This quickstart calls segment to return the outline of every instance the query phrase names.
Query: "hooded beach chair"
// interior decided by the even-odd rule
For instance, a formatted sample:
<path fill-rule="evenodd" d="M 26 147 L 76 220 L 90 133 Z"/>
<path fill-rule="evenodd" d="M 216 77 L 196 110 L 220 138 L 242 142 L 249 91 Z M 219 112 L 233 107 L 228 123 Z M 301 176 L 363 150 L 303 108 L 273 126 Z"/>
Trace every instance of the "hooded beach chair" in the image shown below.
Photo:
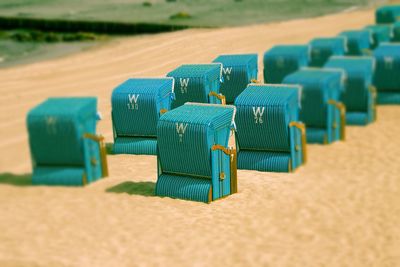
<path fill-rule="evenodd" d="M 376 68 L 374 76 L 374 85 L 376 86 L 378 93 L 377 100 L 378 104 L 400 104 L 400 43 L 386 43 L 381 45 L 374 51 L 374 55 L 376 62 Z"/>
<path fill-rule="evenodd" d="M 372 49 L 376 49 L 381 43 L 390 42 L 393 37 L 393 26 L 391 25 L 387 25 L 381 24 L 379 25 L 370 25 L 365 27 L 364 29 L 367 30 L 371 31 L 372 33 L 373 42 L 371 47 Z"/>
<path fill-rule="evenodd" d="M 265 52 L 264 57 L 264 79 L 265 83 L 280 84 L 286 76 L 294 72 L 303 67 L 305 67 L 309 65 L 311 51 L 309 45 L 278 45 Z"/>
<path fill-rule="evenodd" d="M 205 104 L 197 103 L 187 103 L 163 115 L 160 119 L 157 127 L 158 145 L 158 178 L 156 186 L 156 195 L 205 202 L 209 202 L 237 192 L 236 150 L 227 146 L 235 115 L 235 107 L 228 105 Z"/>
<path fill-rule="evenodd" d="M 235 99 L 235 105 L 237 109 L 236 119 L 235 119 L 237 130 L 236 129 L 238 158 L 238 168 L 252 170 L 278 172 L 290 172 L 306 162 L 306 144 L 305 127 L 303 123 L 299 122 L 299 104 L 300 90 L 299 86 L 287 85 L 255 84 L 251 84 Z"/>
<path fill-rule="evenodd" d="M 286 77 L 283 82 L 285 84 L 301 85 L 302 94 L 300 114 L 300 120 L 307 126 L 307 143 L 322 143 L 327 144 L 340 139 L 344 140 L 345 130 L 345 106 L 339 101 L 339 97 L 344 88 L 344 71 L 342 70 L 313 68 L 304 68 Z"/>
<path fill-rule="evenodd" d="M 376 23 L 379 24 L 388 24 L 393 23 L 399 20 L 400 20 L 400 5 L 385 5 L 387 6 L 383 6 L 377 9 L 375 14 L 376 16 Z"/>
<path fill-rule="evenodd" d="M 232 104 L 237 96 L 246 88 L 248 84 L 257 79 L 258 73 L 258 54 L 233 54 L 231 55 L 221 55 L 216 58 L 213 62 L 218 63 L 222 63 L 223 67 L 222 68 L 223 82 L 221 86 L 220 92 L 226 97 L 227 104 Z"/>
<path fill-rule="evenodd" d="M 166 77 L 171 77 L 175 79 L 175 99 L 172 104 L 172 109 L 180 106 L 187 102 L 207 103 L 218 104 L 225 104 L 225 97 L 220 92 L 220 88 L 222 76 L 222 63 L 213 63 L 211 64 L 189 64 L 183 65 L 168 73 Z"/>
<path fill-rule="evenodd" d="M 365 125 L 375 120 L 376 116 L 375 100 L 376 96 L 376 90 L 374 86 L 372 86 L 372 80 L 375 67 L 375 59 L 372 57 L 352 57 L 346 56 L 344 57 L 331 57 L 325 65 L 325 68 L 343 69 L 346 74 L 345 90 L 341 96 L 341 101 L 346 105 L 346 124 L 355 125 Z"/>
<path fill-rule="evenodd" d="M 371 50 L 373 43 L 373 37 L 372 32 L 371 30 L 367 30 L 363 29 L 365 30 L 353 30 L 345 31 L 339 34 L 339 36 L 344 37 L 348 40 L 346 41 L 347 47 L 347 51 L 346 55 L 352 56 L 356 56 L 371 55 Z"/>
<path fill-rule="evenodd" d="M 313 39 L 310 43 L 311 55 L 311 59 L 310 66 L 317 67 L 322 67 L 331 56 L 342 56 L 346 53 L 347 47 L 346 41 L 347 39 L 343 37 L 334 37 L 330 38 L 319 38 Z"/>
<path fill-rule="evenodd" d="M 32 109 L 27 116 L 27 125 L 33 169 L 32 182 L 37 185 L 54 185 L 81 186 L 95 181 L 108 175 L 105 146 L 102 137 L 96 135 L 97 108 L 97 98 L 50 98 Z"/>
<path fill-rule="evenodd" d="M 135 79 L 129 79 L 114 89 L 111 97 L 112 117 L 114 138 L 113 151 L 114 154 L 139 154 L 156 155 L 157 143 L 157 137 L 156 129 L 158 120 L 161 115 L 171 109 L 171 102 L 173 98 L 174 92 L 173 88 L 174 82 L 172 78 L 139 78 Z"/>

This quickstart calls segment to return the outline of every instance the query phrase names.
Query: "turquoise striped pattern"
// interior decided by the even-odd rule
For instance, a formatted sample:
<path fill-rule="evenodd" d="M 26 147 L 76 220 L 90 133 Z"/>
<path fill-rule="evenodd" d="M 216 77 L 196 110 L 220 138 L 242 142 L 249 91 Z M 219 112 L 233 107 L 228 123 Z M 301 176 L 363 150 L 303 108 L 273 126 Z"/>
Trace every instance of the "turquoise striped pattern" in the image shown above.
<path fill-rule="evenodd" d="M 188 102 L 207 103 L 211 103 L 216 104 L 221 102 L 214 97 L 210 97 L 209 94 L 212 91 L 219 93 L 221 80 L 222 65 L 218 63 L 212 64 L 189 64 L 183 65 L 168 73 L 166 77 L 173 77 L 175 81 L 175 100 L 172 104 L 172 108 L 176 108 Z"/>
<path fill-rule="evenodd" d="M 377 103 L 381 105 L 385 105 L 400 104 L 400 93 L 394 92 L 389 92 L 385 91 L 383 92 L 379 92 L 377 98 Z"/>
<path fill-rule="evenodd" d="M 83 186 L 83 177 L 85 173 L 84 168 L 75 167 L 77 168 L 69 167 L 39 167 L 34 169 L 32 176 L 32 183 L 36 185 L 48 185 L 71 186 Z"/>
<path fill-rule="evenodd" d="M 355 30 L 345 31 L 339 34 L 339 36 L 345 37 L 347 40 L 347 51 L 346 55 L 357 56 L 359 56 L 366 55 L 366 51 L 367 51 L 372 48 L 373 44 L 373 38 L 371 30 L 367 30 L 363 29 L 365 30 Z"/>
<path fill-rule="evenodd" d="M 368 123 L 370 120 L 370 119 L 367 113 L 361 112 L 352 112 L 346 114 L 346 123 L 350 125 L 357 125 L 362 126 L 368 124 Z"/>
<path fill-rule="evenodd" d="M 115 140 L 113 147 L 113 154 L 127 154 L 148 155 L 156 155 L 157 153 L 157 140 L 154 136 L 154 138 L 134 137 L 120 137 L 116 139 Z"/>
<path fill-rule="evenodd" d="M 340 37 L 333 37 L 331 38 L 317 38 L 313 39 L 310 43 L 311 53 L 311 57 L 310 66 L 317 67 L 322 67 L 330 57 L 335 55 L 338 56 L 343 56 L 347 49 L 346 42 L 346 38 Z"/>
<path fill-rule="evenodd" d="M 372 32 L 373 41 L 372 45 L 372 49 L 376 49 L 379 45 L 383 43 L 390 42 L 393 35 L 393 26 L 389 24 L 382 24 L 380 25 L 370 25 L 365 27 L 364 29 Z"/>
<path fill-rule="evenodd" d="M 307 139 L 307 143 L 315 143 L 322 144 L 326 142 L 328 142 L 328 136 L 327 129 L 321 128 L 316 128 L 308 127 L 307 125 L 307 130 L 306 135 Z"/>
<path fill-rule="evenodd" d="M 258 74 L 258 54 L 233 54 L 231 55 L 221 55 L 216 58 L 213 62 L 220 63 L 223 65 L 222 70 L 223 82 L 221 85 L 220 91 L 226 98 L 227 104 L 232 104 L 237 96 L 242 92 L 253 79 L 257 80 Z"/>
<path fill-rule="evenodd" d="M 289 172 L 289 169 L 291 157 L 289 153 L 277 152 L 260 151 L 252 150 L 240 150 L 238 156 L 238 168 L 241 169 L 277 172 Z"/>

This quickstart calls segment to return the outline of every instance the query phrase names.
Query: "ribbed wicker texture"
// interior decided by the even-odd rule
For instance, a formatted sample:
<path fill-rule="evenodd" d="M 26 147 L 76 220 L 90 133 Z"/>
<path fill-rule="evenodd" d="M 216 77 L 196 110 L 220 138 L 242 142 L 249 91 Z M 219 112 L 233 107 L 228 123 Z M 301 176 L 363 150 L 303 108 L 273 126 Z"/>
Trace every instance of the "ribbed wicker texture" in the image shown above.
<path fill-rule="evenodd" d="M 298 121 L 299 111 L 299 88 L 296 86 L 282 85 L 253 85 L 248 86 L 237 98 L 235 102 L 237 109 L 236 121 L 237 131 L 237 141 L 239 149 L 238 158 L 238 167 L 244 169 L 255 169 L 255 166 L 262 166 L 256 170 L 265 171 L 289 171 L 289 167 L 287 157 L 291 159 L 293 169 L 301 164 L 301 151 L 295 151 L 295 146 L 302 147 L 297 131 L 289 127 L 290 121 Z M 249 161 L 254 157 L 258 158 L 256 162 L 262 162 L 261 164 L 249 164 Z M 270 157 L 271 153 L 277 153 L 277 157 Z M 286 158 L 281 156 L 286 153 Z M 259 158 L 265 155 L 265 159 Z M 245 156 L 240 155 L 245 152 Z M 250 153 L 255 151 L 259 153 Z"/>
<path fill-rule="evenodd" d="M 399 18 L 400 14 L 400 5 L 386 5 L 388 6 L 383 6 L 377 9 L 376 12 L 376 23 L 379 24 L 387 24 L 396 22 Z"/>
<path fill-rule="evenodd" d="M 222 102 L 214 97 L 208 95 L 211 91 L 219 93 L 221 80 L 222 65 L 218 63 L 212 64 L 192 64 L 182 65 L 166 75 L 175 79 L 175 100 L 172 104 L 172 109 L 180 106 L 187 102 L 210 103 L 220 104 Z"/>
<path fill-rule="evenodd" d="M 346 123 L 350 125 L 358 125 L 362 126 L 368 124 L 368 123 L 370 120 L 367 113 L 361 112 L 352 112 L 346 114 Z"/>
<path fill-rule="evenodd" d="M 223 82 L 221 85 L 220 91 L 226 98 L 227 104 L 232 104 L 237 96 L 242 92 L 253 79 L 257 80 L 258 72 L 258 54 L 234 54 L 232 55 L 220 55 L 212 62 L 221 63 L 223 64 L 222 74 L 223 76 Z"/>
<path fill-rule="evenodd" d="M 310 47 L 307 45 L 279 45 L 272 48 L 264 54 L 264 79 L 265 83 L 271 83 L 278 84 L 282 82 L 285 76 L 299 69 L 299 68 L 308 66 L 310 59 Z"/>
<path fill-rule="evenodd" d="M 331 38 L 315 38 L 310 42 L 311 56 L 310 66 L 317 67 L 322 67 L 331 56 L 341 56 L 345 54 L 347 47 L 346 42 L 346 38 L 342 37 L 335 37 Z"/>
<path fill-rule="evenodd" d="M 329 139 L 327 132 L 328 133 L 327 129 L 311 127 L 307 126 L 307 142 L 309 143 L 313 143 L 324 144 L 330 142 Z"/>
<path fill-rule="evenodd" d="M 347 51 L 346 55 L 356 56 L 369 55 L 371 49 L 373 44 L 373 39 L 372 32 L 369 30 L 352 30 L 348 31 L 344 31 L 338 35 L 347 38 Z"/>
<path fill-rule="evenodd" d="M 400 74 L 399 76 L 400 68 L 400 44 L 392 43 L 381 44 L 374 52 L 374 56 L 376 61 L 376 70 L 374 74 L 374 84 L 378 91 L 378 104 L 400 104 L 397 99 L 396 94 L 400 95 Z M 385 95 L 382 93 L 386 93 Z"/>
<path fill-rule="evenodd" d="M 100 155 L 100 148 L 98 143 L 92 140 L 84 138 L 84 134 L 95 134 L 97 117 L 96 112 L 97 101 L 96 98 L 51 98 L 29 111 L 27 118 L 27 125 L 29 136 L 29 141 L 33 165 L 33 182 L 38 184 L 63 185 L 69 184 L 74 185 L 82 184 L 82 172 L 85 176 L 88 183 L 96 180 L 102 176 L 102 163 Z M 52 174 L 60 174 L 59 178 Z M 80 169 L 80 171 L 75 171 L 75 169 Z M 77 179 L 81 181 L 77 184 Z"/>
<path fill-rule="evenodd" d="M 163 175 L 168 175 L 176 178 L 168 178 L 169 186 L 163 185 L 162 188 L 167 188 L 168 195 L 172 197 L 179 197 L 182 183 L 186 183 L 192 181 L 196 181 L 191 188 L 197 189 L 198 184 L 197 179 L 205 180 L 209 180 L 212 187 L 212 200 L 217 199 L 230 194 L 230 181 L 231 157 L 218 150 L 212 150 L 213 145 L 219 144 L 223 147 L 227 147 L 235 110 L 233 106 L 188 103 L 167 113 L 160 118 L 157 129 L 158 146 L 159 178 Z M 220 179 L 220 173 L 224 173 L 224 179 Z M 179 178 L 187 179 L 181 182 Z M 193 196 L 194 201 L 199 198 Z M 203 195 L 203 191 L 197 193 Z M 160 179 L 157 184 L 162 181 Z M 174 187 L 176 191 L 174 194 Z"/>
<path fill-rule="evenodd" d="M 378 47 L 381 43 L 390 42 L 393 37 L 393 26 L 391 25 L 370 25 L 363 28 L 372 32 L 373 41 L 372 45 L 372 49 L 374 49 Z"/>
<path fill-rule="evenodd" d="M 241 169 L 253 170 L 275 172 L 290 172 L 291 158 L 290 153 L 276 152 L 260 151 L 252 150 L 241 150 L 238 156 L 238 168 Z"/>
<path fill-rule="evenodd" d="M 157 153 L 157 141 L 156 137 L 152 138 L 134 137 L 118 137 L 115 141 L 113 147 L 113 154 L 126 154 L 149 155 L 156 155 Z"/>

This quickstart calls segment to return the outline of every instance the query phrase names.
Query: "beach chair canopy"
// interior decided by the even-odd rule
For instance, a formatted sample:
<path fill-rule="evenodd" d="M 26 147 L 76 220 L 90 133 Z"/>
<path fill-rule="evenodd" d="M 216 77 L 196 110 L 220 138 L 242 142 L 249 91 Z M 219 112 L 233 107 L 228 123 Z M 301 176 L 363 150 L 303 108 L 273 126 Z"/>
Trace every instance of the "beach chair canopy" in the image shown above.
<path fill-rule="evenodd" d="M 302 67 L 308 66 L 310 59 L 310 47 L 307 45 L 278 45 L 265 52 L 264 57 L 264 79 L 265 83 L 269 83 L 278 84 L 282 82 L 285 76 L 289 74 L 294 72 Z"/>
<path fill-rule="evenodd" d="M 313 39 L 310 43 L 311 55 L 311 59 L 310 66 L 317 67 L 322 67 L 331 56 L 342 56 L 346 53 L 347 47 L 346 43 L 347 39 L 343 37 L 334 37 L 330 38 L 317 38 Z"/>
<path fill-rule="evenodd" d="M 157 130 L 158 143 L 159 173 L 156 189 L 156 195 L 206 202 L 234 193 L 236 180 L 235 166 L 232 162 L 233 150 L 227 147 L 231 128 L 234 122 L 235 106 L 191 103 L 187 103 L 165 114 L 160 118 Z"/>
<path fill-rule="evenodd" d="M 114 89 L 111 99 L 113 124 L 114 130 L 114 141 L 113 152 L 117 154 L 156 154 L 156 132 L 158 120 L 161 115 L 171 109 L 171 103 L 174 95 L 173 92 L 174 82 L 173 78 L 138 78 L 136 79 L 129 79 Z"/>
<path fill-rule="evenodd" d="M 365 27 L 364 29 L 372 32 L 373 41 L 372 45 L 372 49 L 374 49 L 378 47 L 380 43 L 390 42 L 393 37 L 393 26 L 389 24 L 390 25 L 379 24 L 381 25 L 370 25 Z"/>
<path fill-rule="evenodd" d="M 288 172 L 295 169 L 303 163 L 303 156 L 305 156 L 305 148 L 302 143 L 302 136 L 301 129 L 296 129 L 299 116 L 299 98 L 300 90 L 299 86 L 285 85 L 250 84 L 235 100 L 235 106 L 237 107 L 236 124 L 237 128 L 238 158 L 238 168 L 266 171 Z"/>
<path fill-rule="evenodd" d="M 381 7 L 376 10 L 376 23 L 379 24 L 386 24 L 393 23 L 399 20 L 400 18 L 400 5 L 387 5 Z"/>
<path fill-rule="evenodd" d="M 372 32 L 369 30 L 351 30 L 349 31 L 345 31 L 339 34 L 339 36 L 345 37 L 347 40 L 347 55 L 355 56 L 370 55 L 370 50 L 372 47 L 373 43 L 373 39 Z"/>
<path fill-rule="evenodd" d="M 219 93 L 222 76 L 222 63 L 213 63 L 211 64 L 189 64 L 183 65 L 168 73 L 166 77 L 171 77 L 175 79 L 175 100 L 172 104 L 172 109 L 180 106 L 187 102 L 210 103 L 217 104 L 225 102 L 225 98 Z"/>
<path fill-rule="evenodd" d="M 62 185 L 82 185 L 94 181 L 103 176 L 107 175 L 105 156 L 101 142 L 101 138 L 96 136 L 97 104 L 96 98 L 49 98 L 49 99 L 35 107 L 28 113 L 27 120 L 27 124 L 33 167 L 33 184 Z"/>
<path fill-rule="evenodd" d="M 223 67 L 222 68 L 223 82 L 221 85 L 220 92 L 226 97 L 226 101 L 228 104 L 232 104 L 237 96 L 243 91 L 252 80 L 257 80 L 258 72 L 258 54 L 233 54 L 231 55 L 221 55 L 216 58 L 213 62 L 218 63 L 222 63 Z"/>

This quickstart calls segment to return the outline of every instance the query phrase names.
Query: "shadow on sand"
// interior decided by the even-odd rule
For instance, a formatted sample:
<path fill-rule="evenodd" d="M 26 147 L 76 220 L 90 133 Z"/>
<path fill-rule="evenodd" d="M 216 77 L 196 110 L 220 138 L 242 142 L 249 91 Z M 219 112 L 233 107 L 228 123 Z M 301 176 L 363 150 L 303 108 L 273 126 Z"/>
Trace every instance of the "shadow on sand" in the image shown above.
<path fill-rule="evenodd" d="M 0 173 L 0 185 L 3 184 L 11 185 L 16 186 L 24 187 L 25 186 L 32 186 L 32 175 L 30 174 L 20 174 L 4 173 Z"/>
<path fill-rule="evenodd" d="M 136 182 L 128 181 L 119 184 L 110 188 L 106 189 L 106 192 L 117 193 L 126 193 L 132 195 L 151 196 L 155 196 L 155 188 L 156 184 L 153 182 Z"/>

